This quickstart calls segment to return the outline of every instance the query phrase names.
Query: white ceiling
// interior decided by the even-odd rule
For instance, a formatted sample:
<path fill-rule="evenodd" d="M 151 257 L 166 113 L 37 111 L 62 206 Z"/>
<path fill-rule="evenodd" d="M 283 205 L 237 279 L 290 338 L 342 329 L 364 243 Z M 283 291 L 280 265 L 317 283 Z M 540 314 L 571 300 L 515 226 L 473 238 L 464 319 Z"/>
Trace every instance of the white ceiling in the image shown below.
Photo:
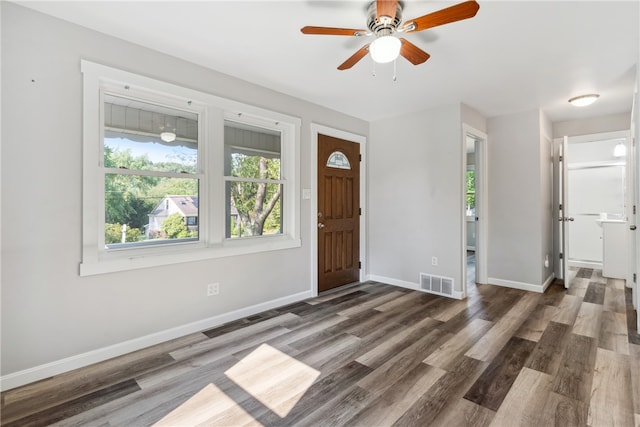
<path fill-rule="evenodd" d="M 306 25 L 355 28 L 366 28 L 367 1 L 236 1 L 119 1 L 17 1 L 22 5 L 237 77 L 366 120 L 374 120 L 442 105 L 462 102 L 476 109 L 486 117 L 490 117 L 541 108 L 553 122 L 627 112 L 631 109 L 636 64 L 639 60 L 639 39 L 640 5 L 638 1 L 479 1 L 480 9 L 474 18 L 406 35 L 409 40 L 432 55 L 423 65 L 414 66 L 402 58 L 397 60 L 397 82 L 392 80 L 393 64 L 377 64 L 376 77 L 372 76 L 373 63 L 368 55 L 350 70 L 339 71 L 335 68 L 371 39 L 353 37 L 302 35 L 299 30 Z M 460 2 L 410 0 L 404 3 L 403 20 L 417 17 Z M 569 105 L 567 101 L 572 96 L 595 91 L 601 95 L 597 104 L 580 109 Z"/>

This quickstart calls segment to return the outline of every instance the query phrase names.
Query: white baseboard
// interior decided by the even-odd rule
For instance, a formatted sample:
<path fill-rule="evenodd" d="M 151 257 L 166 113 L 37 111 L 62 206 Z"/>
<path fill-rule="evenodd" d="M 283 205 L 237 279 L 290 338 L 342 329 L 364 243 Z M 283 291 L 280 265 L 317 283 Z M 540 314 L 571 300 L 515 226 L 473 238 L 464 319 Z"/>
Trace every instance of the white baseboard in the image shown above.
<path fill-rule="evenodd" d="M 59 360 L 13 373 L 0 377 L 0 390 L 4 391 L 99 362 L 171 340 L 177 338 L 216 327 L 228 322 L 306 299 L 312 297 L 312 290 L 299 293 L 250 306 L 173 328 L 151 334 Z"/>
<path fill-rule="evenodd" d="M 422 292 L 424 292 L 420 287 L 419 283 L 414 283 L 397 279 L 387 277 L 375 275 L 368 275 L 368 280 L 375 281 L 391 285 L 405 288 Z M 465 297 L 463 293 L 455 290 L 453 290 L 453 294 L 451 296 L 452 297 L 459 300 L 463 299 Z M 451 297 L 446 295 L 441 295 L 445 297 Z"/>
<path fill-rule="evenodd" d="M 532 292 L 543 293 L 546 288 L 551 282 L 553 276 L 550 276 L 544 284 L 540 285 L 533 284 L 522 282 L 507 280 L 496 278 L 489 277 L 488 282 L 489 284 L 522 290 L 528 291 Z"/>
<path fill-rule="evenodd" d="M 582 268 L 596 269 L 600 269 L 600 271 L 603 267 L 603 264 L 601 262 L 589 261 L 569 260 L 567 264 L 571 267 Z"/>

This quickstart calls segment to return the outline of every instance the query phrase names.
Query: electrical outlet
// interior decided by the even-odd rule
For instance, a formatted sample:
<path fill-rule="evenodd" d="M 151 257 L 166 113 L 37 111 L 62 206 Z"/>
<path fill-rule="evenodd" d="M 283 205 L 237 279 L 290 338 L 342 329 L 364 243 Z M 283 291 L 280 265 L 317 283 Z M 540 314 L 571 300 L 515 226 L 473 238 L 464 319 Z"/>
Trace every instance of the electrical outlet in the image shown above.
<path fill-rule="evenodd" d="M 220 290 L 220 284 L 218 283 L 207 284 L 207 296 L 214 296 L 219 294 Z"/>
<path fill-rule="evenodd" d="M 432 264 L 433 266 L 437 266 L 438 264 L 438 258 L 436 257 L 432 257 Z"/>

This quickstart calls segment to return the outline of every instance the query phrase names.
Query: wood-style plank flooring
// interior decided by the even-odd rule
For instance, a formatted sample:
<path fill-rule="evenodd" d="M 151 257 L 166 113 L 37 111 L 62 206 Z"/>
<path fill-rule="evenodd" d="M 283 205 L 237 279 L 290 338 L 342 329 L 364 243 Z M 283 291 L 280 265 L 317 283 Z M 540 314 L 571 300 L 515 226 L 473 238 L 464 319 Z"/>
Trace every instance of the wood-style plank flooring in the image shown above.
<path fill-rule="evenodd" d="M 635 312 L 631 309 L 630 292 L 621 280 L 603 279 L 600 270 L 574 269 L 569 291 L 554 283 L 544 295 L 487 285 L 471 286 L 464 302 L 372 282 L 350 286 L 300 302 L 2 393 L 2 426 L 62 425 L 67 426 L 257 426 L 568 426 L 640 426 L 640 336 L 635 329 Z"/>

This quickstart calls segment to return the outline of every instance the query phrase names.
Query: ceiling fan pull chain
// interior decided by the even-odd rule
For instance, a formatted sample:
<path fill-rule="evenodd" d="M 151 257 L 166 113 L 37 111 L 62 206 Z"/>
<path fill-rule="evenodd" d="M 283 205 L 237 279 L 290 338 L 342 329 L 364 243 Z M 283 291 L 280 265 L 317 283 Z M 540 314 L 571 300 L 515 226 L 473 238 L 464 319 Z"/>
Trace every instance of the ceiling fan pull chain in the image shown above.
<path fill-rule="evenodd" d="M 397 81 L 396 68 L 397 59 L 393 61 L 393 81 L 395 82 Z"/>

